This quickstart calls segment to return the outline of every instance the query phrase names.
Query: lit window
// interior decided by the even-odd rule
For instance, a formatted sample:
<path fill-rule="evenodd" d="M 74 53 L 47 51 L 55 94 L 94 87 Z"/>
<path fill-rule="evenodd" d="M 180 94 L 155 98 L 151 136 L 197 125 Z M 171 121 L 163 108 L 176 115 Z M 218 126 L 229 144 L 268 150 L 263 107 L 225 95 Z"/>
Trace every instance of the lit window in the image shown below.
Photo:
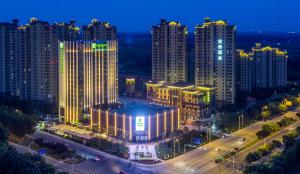
<path fill-rule="evenodd" d="M 222 39 L 218 39 L 218 44 L 222 44 L 223 43 Z"/>
<path fill-rule="evenodd" d="M 218 45 L 218 49 L 222 49 L 222 45 Z"/>
<path fill-rule="evenodd" d="M 222 60 L 222 56 L 218 56 L 218 60 Z"/>
<path fill-rule="evenodd" d="M 218 50 L 218 55 L 222 55 L 223 53 L 223 51 L 222 50 Z"/>

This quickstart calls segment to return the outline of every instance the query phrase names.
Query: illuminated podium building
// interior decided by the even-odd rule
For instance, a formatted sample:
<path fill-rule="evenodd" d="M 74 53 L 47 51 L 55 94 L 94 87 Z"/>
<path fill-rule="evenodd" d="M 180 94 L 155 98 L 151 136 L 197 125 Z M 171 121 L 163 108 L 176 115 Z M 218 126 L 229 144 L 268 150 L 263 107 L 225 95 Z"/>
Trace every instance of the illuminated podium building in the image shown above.
<path fill-rule="evenodd" d="M 165 138 L 167 135 L 180 129 L 181 118 L 180 111 L 176 107 L 172 107 L 162 106 L 151 104 L 134 102 L 130 104 L 119 108 L 117 107 L 113 109 L 95 108 L 91 111 L 92 115 L 90 122 L 90 128 L 96 132 L 107 134 L 109 136 L 128 141 L 133 142 L 146 142 L 153 141 Z"/>

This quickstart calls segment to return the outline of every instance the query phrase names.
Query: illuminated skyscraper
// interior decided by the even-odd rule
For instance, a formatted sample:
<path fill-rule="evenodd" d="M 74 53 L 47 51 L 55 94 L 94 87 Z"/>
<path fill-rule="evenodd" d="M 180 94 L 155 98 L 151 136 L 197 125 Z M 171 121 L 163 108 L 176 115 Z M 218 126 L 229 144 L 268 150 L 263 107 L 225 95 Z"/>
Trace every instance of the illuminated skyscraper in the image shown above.
<path fill-rule="evenodd" d="M 96 20 L 98 19 L 93 19 L 91 24 L 90 24 L 87 26 L 83 26 L 83 40 L 116 40 L 117 38 L 117 29 L 116 27 L 111 25 L 107 22 L 103 22 Z"/>
<path fill-rule="evenodd" d="M 164 81 L 168 83 L 186 82 L 187 77 L 187 69 L 186 71 L 187 63 L 187 27 L 182 25 L 178 22 L 168 22 L 165 20 L 161 20 L 160 24 L 152 27 L 152 80 L 159 81 Z"/>
<path fill-rule="evenodd" d="M 118 86 L 117 41 L 111 41 L 100 42 L 96 41 L 66 41 L 60 43 L 59 48 L 60 50 L 59 63 L 59 115 L 64 119 L 65 123 L 77 123 L 81 114 L 88 113 L 93 106 L 100 105 L 105 105 L 118 102 Z"/>
<path fill-rule="evenodd" d="M 225 21 L 212 21 L 206 17 L 204 24 L 196 26 L 195 37 L 195 80 L 196 86 L 204 86 L 206 85 L 215 86 L 216 90 L 216 98 L 217 106 L 221 107 L 228 104 L 233 105 L 235 104 L 236 92 L 235 83 L 236 85 L 235 70 L 235 36 L 236 30 L 234 25 L 230 25 Z"/>

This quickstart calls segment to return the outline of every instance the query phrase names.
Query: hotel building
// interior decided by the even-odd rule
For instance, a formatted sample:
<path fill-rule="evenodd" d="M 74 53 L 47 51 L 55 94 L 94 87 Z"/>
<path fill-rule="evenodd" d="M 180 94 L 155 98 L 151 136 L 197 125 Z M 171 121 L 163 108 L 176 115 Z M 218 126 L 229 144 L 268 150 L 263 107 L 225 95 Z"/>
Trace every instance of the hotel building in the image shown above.
<path fill-rule="evenodd" d="M 168 83 L 186 82 L 187 78 L 187 34 L 187 27 L 182 25 L 178 22 L 168 22 L 165 20 L 161 20 L 160 24 L 152 27 L 152 80 L 159 81 L 164 81 Z"/>
<path fill-rule="evenodd" d="M 53 74 L 51 77 L 51 92 L 53 95 L 53 97 L 56 104 L 58 101 L 58 74 L 58 70 L 59 50 L 59 42 L 66 41 L 72 41 L 79 40 L 80 38 L 79 32 L 80 28 L 79 28 L 75 25 L 75 21 L 72 20 L 68 23 L 63 23 L 61 22 L 52 24 L 51 27 L 50 37 L 51 39 L 51 53 L 50 51 L 51 58 L 50 62 L 51 70 L 51 74 Z"/>
<path fill-rule="evenodd" d="M 98 105 L 107 105 L 115 103 L 118 101 L 118 78 L 117 42 L 113 40 L 108 41 L 67 41 L 59 43 L 59 111 L 59 115 L 64 122 L 74 124 L 79 122 L 80 116 L 90 113 L 90 109 Z"/>
<path fill-rule="evenodd" d="M 195 82 L 196 86 L 214 86 L 216 90 L 216 103 L 218 107 L 222 107 L 225 105 L 235 105 L 236 92 L 235 63 L 235 38 L 236 28 L 234 25 L 230 25 L 225 21 L 212 21 L 208 18 L 206 18 L 204 24 L 196 26 L 195 35 Z"/>
<path fill-rule="evenodd" d="M 196 87 L 193 85 L 189 85 L 185 83 L 179 83 L 171 85 L 163 82 L 158 83 L 150 82 L 146 84 L 147 86 L 147 98 L 148 102 L 157 104 L 165 106 L 174 106 L 179 108 L 184 121 L 194 121 L 202 119 L 206 117 L 209 117 L 211 113 L 214 109 L 214 92 L 215 92 L 214 88 L 208 87 Z"/>

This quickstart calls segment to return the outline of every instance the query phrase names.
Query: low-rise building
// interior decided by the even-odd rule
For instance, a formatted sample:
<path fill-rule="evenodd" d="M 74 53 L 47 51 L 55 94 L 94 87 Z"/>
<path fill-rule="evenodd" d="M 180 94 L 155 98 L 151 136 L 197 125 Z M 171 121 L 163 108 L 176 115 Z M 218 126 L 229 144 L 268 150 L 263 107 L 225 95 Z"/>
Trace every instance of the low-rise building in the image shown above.
<path fill-rule="evenodd" d="M 167 106 L 173 106 L 178 107 L 181 111 L 182 116 L 186 122 L 190 120 L 193 121 L 199 120 L 206 117 L 209 117 L 214 109 L 215 98 L 214 91 L 215 91 L 213 87 L 195 87 L 194 85 L 190 85 L 185 83 L 177 83 L 172 85 L 161 82 L 158 83 L 154 82 L 149 82 L 145 85 L 147 85 L 147 98 L 148 102 L 162 105 Z"/>

